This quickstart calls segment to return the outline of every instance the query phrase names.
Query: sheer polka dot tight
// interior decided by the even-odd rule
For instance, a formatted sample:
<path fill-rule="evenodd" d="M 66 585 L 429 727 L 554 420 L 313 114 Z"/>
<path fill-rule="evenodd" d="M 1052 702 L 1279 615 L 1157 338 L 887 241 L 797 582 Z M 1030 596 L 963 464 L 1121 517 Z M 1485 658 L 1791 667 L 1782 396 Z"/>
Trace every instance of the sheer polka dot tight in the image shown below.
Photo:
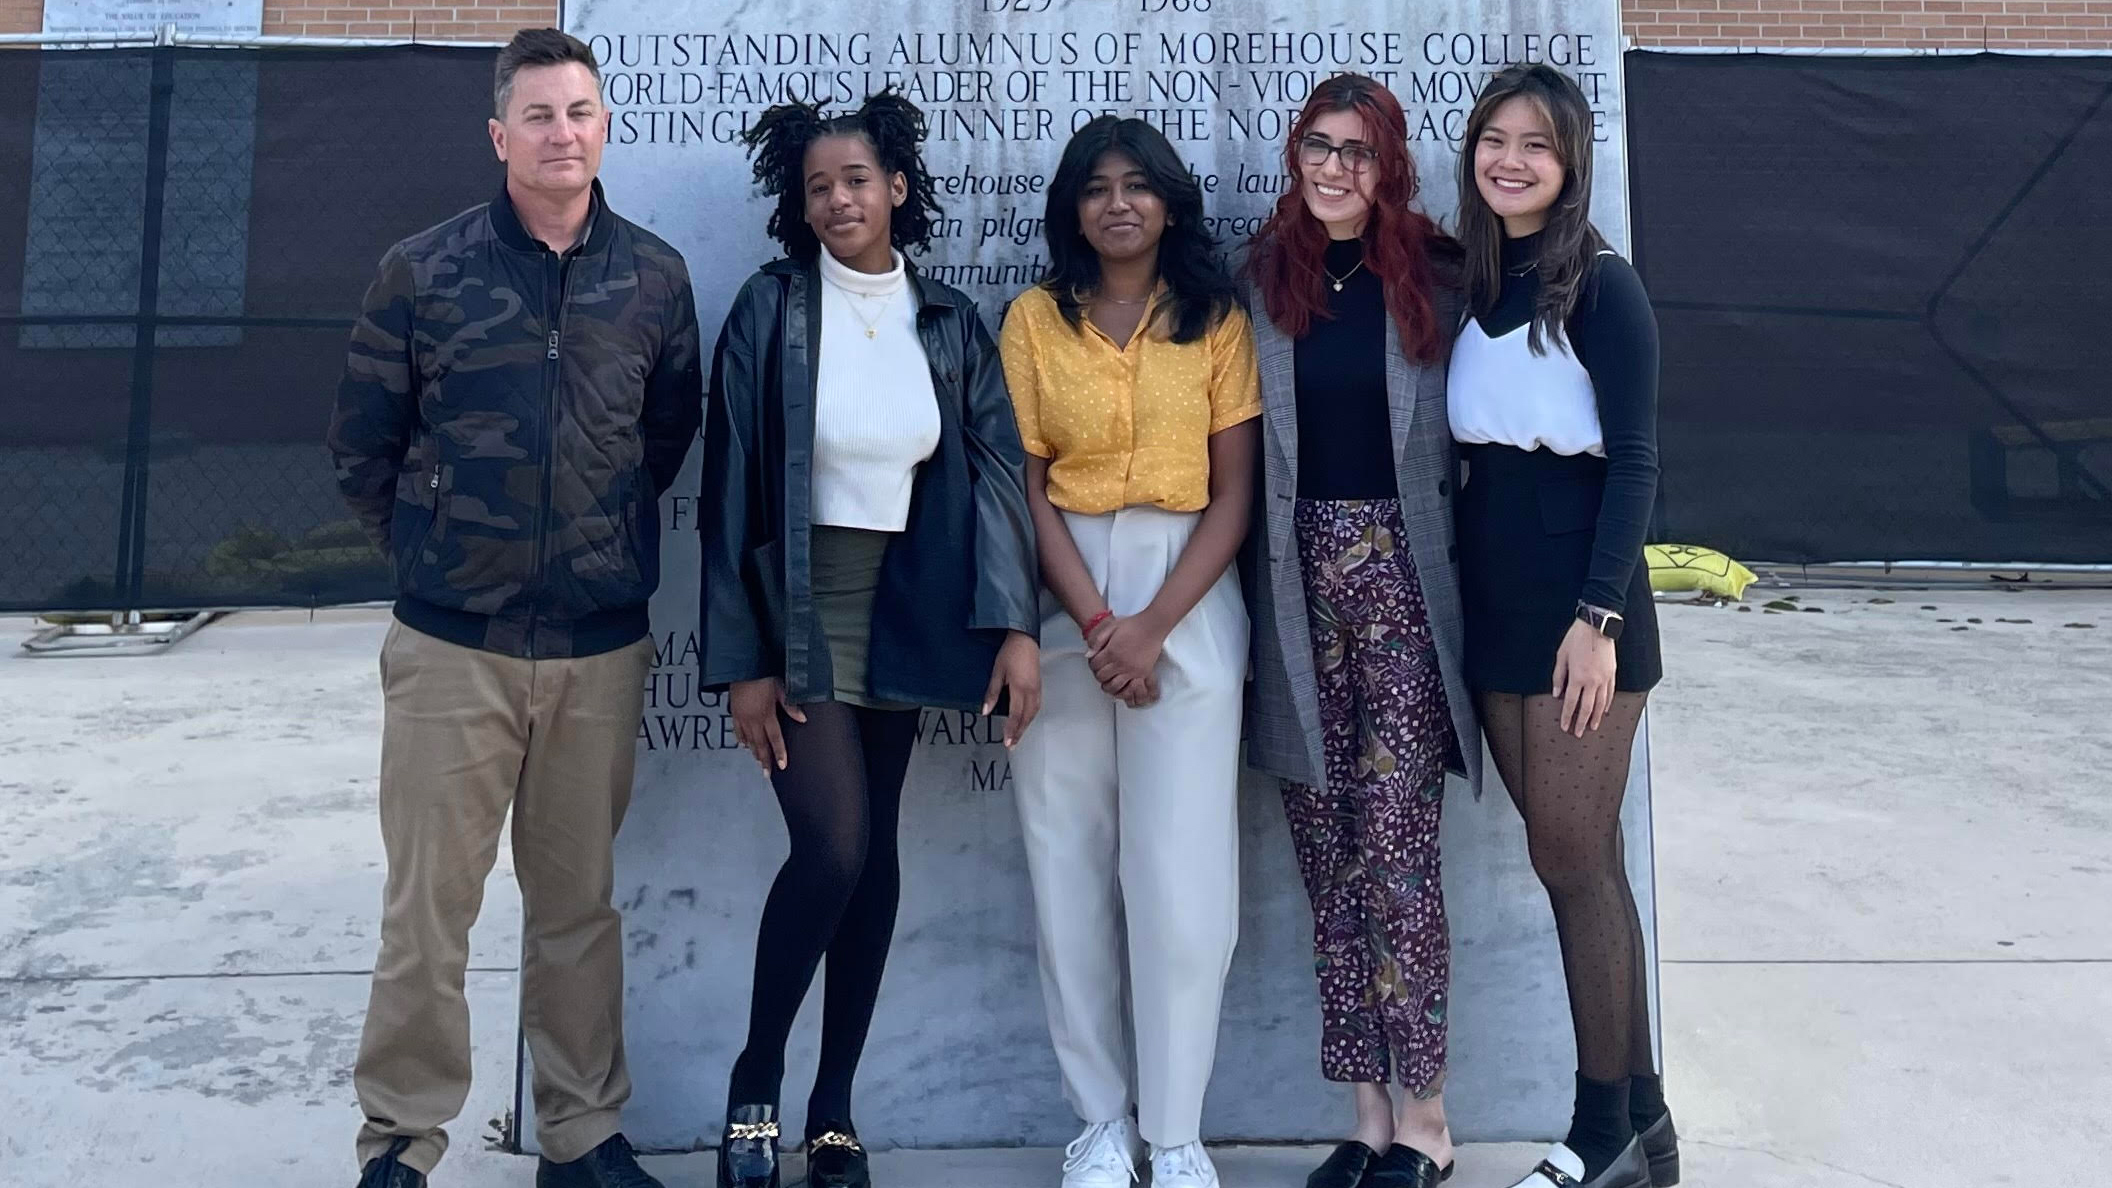
<path fill-rule="evenodd" d="M 1500 775 L 1524 821 L 1532 863 L 1552 903 L 1569 997 L 1581 1075 L 1605 1083 L 1654 1072 L 1644 949 L 1637 908 L 1625 870 L 1620 814 L 1629 773 L 1631 750 L 1647 694 L 1617 693 L 1599 728 L 1580 739 L 1560 729 L 1561 702 L 1549 695 L 1481 694 L 1482 722 Z"/>

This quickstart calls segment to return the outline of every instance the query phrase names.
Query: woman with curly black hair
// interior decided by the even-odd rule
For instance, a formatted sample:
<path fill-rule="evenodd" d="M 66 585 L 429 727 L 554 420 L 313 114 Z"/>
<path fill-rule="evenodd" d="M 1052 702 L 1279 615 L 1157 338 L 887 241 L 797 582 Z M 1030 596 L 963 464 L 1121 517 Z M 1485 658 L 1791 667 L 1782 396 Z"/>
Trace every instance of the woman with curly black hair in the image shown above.
<path fill-rule="evenodd" d="M 1156 1188 L 1214 1188 L 1219 1179 L 1199 1140 L 1202 1103 L 1214 1061 L 1222 992 L 1238 926 L 1238 754 L 1249 623 L 1232 562 L 1247 532 L 1260 407 L 1251 330 L 1205 226 L 1200 187 L 1164 136 L 1141 120 L 1100 117 L 1074 135 L 1051 182 L 1045 217 L 1051 273 L 1010 307 L 1002 333 L 1003 358 L 1027 456 L 1027 486 L 1049 598 L 1042 667 L 1048 717 L 1017 751 L 1014 769 L 1036 911 L 1046 1006 L 1068 1097 L 1086 1127 L 1067 1152 L 1065 1188 L 1126 1188 L 1135 1177 L 1139 1138 L 1149 1143 Z"/>
<path fill-rule="evenodd" d="M 1024 492 L 1024 461 L 997 353 L 969 298 L 920 275 L 902 253 L 926 247 L 939 209 L 920 152 L 925 118 L 906 98 L 882 92 L 852 114 L 829 117 L 803 104 L 770 108 L 747 135 L 759 188 L 777 201 L 767 228 L 789 257 L 764 266 L 739 292 L 716 345 L 707 418 L 699 643 L 704 687 L 728 692 L 737 735 L 771 778 L 790 833 L 790 852 L 771 889 L 760 924 L 747 1045 L 733 1066 L 718 1178 L 721 1188 L 776 1188 L 779 1093 L 788 1032 L 826 955 L 821 1058 L 805 1119 L 809 1185 L 854 1188 L 870 1181 L 851 1116 L 851 1090 L 889 951 L 899 891 L 897 812 L 921 706 L 1010 714 L 1003 740 L 1014 745 L 1036 713 L 1040 695 L 1033 534 Z"/>

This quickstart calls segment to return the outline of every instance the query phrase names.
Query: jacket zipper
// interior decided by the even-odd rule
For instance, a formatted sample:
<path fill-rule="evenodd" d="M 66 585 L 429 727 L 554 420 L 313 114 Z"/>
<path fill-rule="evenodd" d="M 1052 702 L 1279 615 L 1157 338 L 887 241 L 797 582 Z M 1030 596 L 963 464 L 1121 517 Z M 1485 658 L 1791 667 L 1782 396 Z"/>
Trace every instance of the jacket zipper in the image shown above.
<path fill-rule="evenodd" d="M 537 658 L 540 598 L 545 592 L 546 543 L 548 508 L 554 479 L 554 445 L 557 435 L 558 393 L 561 377 L 561 340 L 572 259 L 568 256 L 559 256 L 558 263 L 555 305 L 549 311 L 549 326 L 545 365 L 543 436 L 531 581 L 536 595 L 530 599 L 527 632 L 527 654 L 530 659 Z"/>

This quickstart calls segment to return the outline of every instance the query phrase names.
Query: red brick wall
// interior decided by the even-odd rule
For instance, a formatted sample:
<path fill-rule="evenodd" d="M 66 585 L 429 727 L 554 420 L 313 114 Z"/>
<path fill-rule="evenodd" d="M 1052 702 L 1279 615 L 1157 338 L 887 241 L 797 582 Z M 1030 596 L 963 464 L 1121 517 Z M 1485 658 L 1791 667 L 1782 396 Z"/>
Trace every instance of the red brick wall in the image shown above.
<path fill-rule="evenodd" d="M 0 0 L 0 33 L 12 33 L 39 32 L 42 28 L 43 0 Z"/>
<path fill-rule="evenodd" d="M 437 5 L 417 0 L 265 0 L 264 33 L 326 37 L 367 37 L 504 41 L 520 28 L 555 25 L 557 18 L 557 4 L 491 2 L 459 5 Z"/>
<path fill-rule="evenodd" d="M 2112 52 L 2112 0 L 1624 0 L 1624 27 L 1634 46 L 1853 47 L 1975 49 L 2082 49 Z"/>
<path fill-rule="evenodd" d="M 1625 0 L 1625 31 L 1637 46 L 1868 47 L 2031 49 L 2062 48 L 2112 51 L 2112 0 Z M 494 2 L 444 6 L 413 0 L 265 0 L 265 32 L 316 36 L 502 40 L 517 28 L 555 23 L 556 4 Z M 34 32 L 41 28 L 42 0 L 0 0 L 0 32 Z"/>
<path fill-rule="evenodd" d="M 269 35 L 305 35 L 309 36 L 484 40 L 504 40 L 519 28 L 556 24 L 557 4 L 501 0 L 457 5 L 431 3 L 427 0 L 264 0 L 263 32 Z M 0 33 L 36 32 L 42 29 L 43 0 L 0 0 Z"/>

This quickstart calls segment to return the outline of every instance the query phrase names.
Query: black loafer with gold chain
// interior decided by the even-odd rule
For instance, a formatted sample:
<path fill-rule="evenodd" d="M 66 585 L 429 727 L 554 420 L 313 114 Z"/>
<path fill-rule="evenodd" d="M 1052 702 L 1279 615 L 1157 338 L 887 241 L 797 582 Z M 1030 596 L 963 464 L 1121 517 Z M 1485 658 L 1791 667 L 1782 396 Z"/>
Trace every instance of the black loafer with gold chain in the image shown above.
<path fill-rule="evenodd" d="M 717 1188 L 781 1188 L 777 1143 L 780 1131 L 776 1107 L 767 1105 L 743 1105 L 730 1110 L 719 1150 Z"/>
<path fill-rule="evenodd" d="M 825 1129 L 808 1140 L 806 1177 L 809 1188 L 869 1188 L 871 1183 L 867 1153 L 848 1125 Z"/>

